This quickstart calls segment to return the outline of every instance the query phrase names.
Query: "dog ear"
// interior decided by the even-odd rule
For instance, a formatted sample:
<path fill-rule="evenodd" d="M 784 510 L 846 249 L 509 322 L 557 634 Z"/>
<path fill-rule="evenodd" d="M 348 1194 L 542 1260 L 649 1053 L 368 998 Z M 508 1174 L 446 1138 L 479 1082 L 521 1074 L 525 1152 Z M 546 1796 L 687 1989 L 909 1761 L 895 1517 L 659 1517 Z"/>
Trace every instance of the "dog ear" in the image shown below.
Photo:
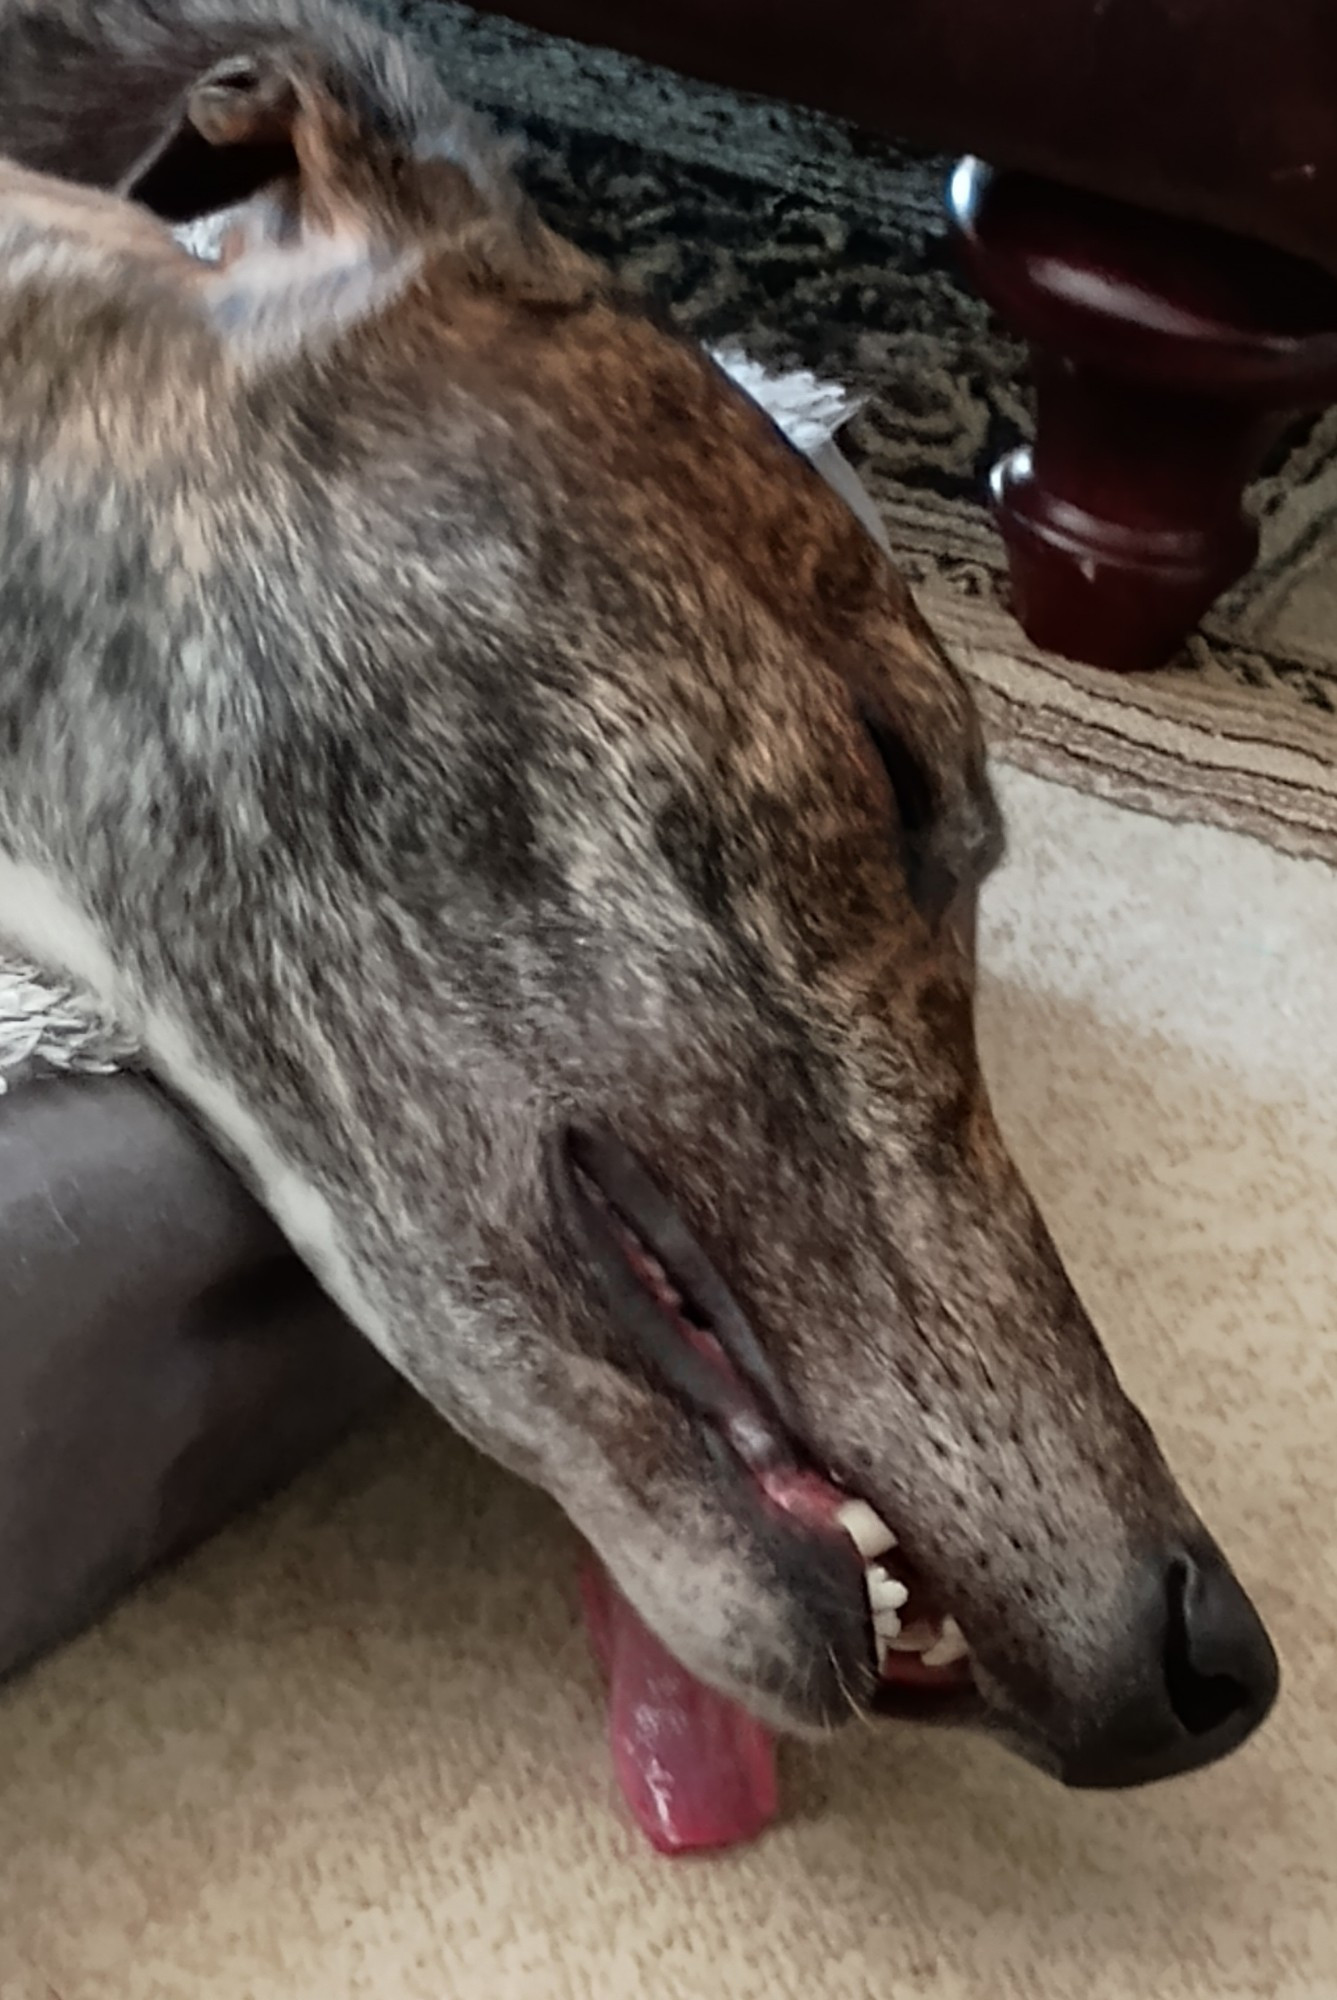
<path fill-rule="evenodd" d="M 298 104 L 290 73 L 271 57 L 241 56 L 219 63 L 190 88 L 165 130 L 125 177 L 117 190 L 172 224 L 186 224 L 228 210 L 274 186 L 294 183 L 299 170 L 294 135 Z"/>
<path fill-rule="evenodd" d="M 377 193 L 354 121 L 308 60 L 281 48 L 227 58 L 189 88 L 167 132 L 124 181 L 123 193 L 175 225 L 178 237 L 207 268 L 199 274 L 199 293 L 222 337 L 246 360 L 280 359 L 340 331 L 391 297 L 416 267 L 417 255 Z"/>

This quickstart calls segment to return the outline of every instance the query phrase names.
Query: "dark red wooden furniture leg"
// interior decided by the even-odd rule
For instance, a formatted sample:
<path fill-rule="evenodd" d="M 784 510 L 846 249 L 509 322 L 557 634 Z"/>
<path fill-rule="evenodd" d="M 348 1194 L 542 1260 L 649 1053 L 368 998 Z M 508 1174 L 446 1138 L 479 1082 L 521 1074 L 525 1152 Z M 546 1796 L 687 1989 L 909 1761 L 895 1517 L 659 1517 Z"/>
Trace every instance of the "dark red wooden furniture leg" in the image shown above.
<path fill-rule="evenodd" d="M 1007 324 L 1031 341 L 1037 392 L 1036 442 L 1011 453 L 994 469 L 992 495 L 1009 556 L 1014 610 L 1037 644 L 1101 667 L 1134 671 L 1163 665 L 1218 595 L 1249 568 L 1257 553 L 1258 531 L 1243 505 L 1244 491 L 1273 441 L 1296 415 L 1337 399 L 1337 281 L 1315 267 L 1247 241 L 964 160 L 952 178 L 948 210 L 970 278 Z"/>

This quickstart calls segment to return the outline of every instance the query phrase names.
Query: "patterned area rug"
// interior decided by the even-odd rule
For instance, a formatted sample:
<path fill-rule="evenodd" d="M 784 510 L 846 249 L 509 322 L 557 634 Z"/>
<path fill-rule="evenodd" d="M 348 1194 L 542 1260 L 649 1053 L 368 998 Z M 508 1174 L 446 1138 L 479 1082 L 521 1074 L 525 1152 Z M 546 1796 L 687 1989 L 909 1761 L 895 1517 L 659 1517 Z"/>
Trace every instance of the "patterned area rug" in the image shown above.
<path fill-rule="evenodd" d="M 1025 357 L 954 274 L 941 223 L 944 162 L 901 150 L 813 114 L 687 82 L 642 64 L 546 37 L 439 0 L 363 0 L 429 44 L 454 90 L 528 142 L 521 172 L 551 222 L 669 305 L 683 325 L 707 341 L 736 340 L 764 363 L 809 366 L 842 379 L 869 399 L 842 441 L 882 509 L 894 545 L 929 614 L 976 682 L 996 755 L 1026 769 L 1174 819 L 1198 819 L 1247 830 L 1290 852 L 1337 860 L 1337 410 L 1310 426 L 1269 469 L 1254 498 L 1265 528 L 1261 566 L 1212 615 L 1170 671 L 1122 678 L 1082 669 L 1032 648 L 1005 609 L 1002 552 L 981 500 L 988 466 L 1029 424 Z"/>

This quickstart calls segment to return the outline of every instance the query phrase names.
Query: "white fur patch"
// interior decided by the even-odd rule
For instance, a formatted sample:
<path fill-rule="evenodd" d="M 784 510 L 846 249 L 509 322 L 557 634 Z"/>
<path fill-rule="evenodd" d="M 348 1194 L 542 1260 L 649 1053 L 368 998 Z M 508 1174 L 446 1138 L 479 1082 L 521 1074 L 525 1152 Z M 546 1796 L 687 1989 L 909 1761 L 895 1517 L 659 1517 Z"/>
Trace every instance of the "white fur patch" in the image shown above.
<path fill-rule="evenodd" d="M 107 1016 L 138 1027 L 138 1037 L 163 1080 L 194 1108 L 214 1138 L 245 1166 L 251 1185 L 293 1246 L 354 1323 L 385 1352 L 384 1327 L 357 1280 L 329 1202 L 282 1157 L 257 1120 L 225 1081 L 209 1071 L 198 1056 L 185 1026 L 161 1011 L 145 1019 L 90 920 L 42 870 L 0 857 L 0 935 L 37 964 L 86 986 Z"/>
<path fill-rule="evenodd" d="M 303 230 L 289 238 L 285 216 L 273 201 L 262 195 L 237 206 L 180 226 L 172 232 L 177 243 L 203 267 L 200 282 L 208 313 L 224 338 L 268 362 L 287 357 L 372 315 L 410 282 L 422 259 L 415 251 L 392 252 L 376 247 L 362 230 L 352 227 L 329 231 Z"/>
<path fill-rule="evenodd" d="M 246 1166 L 251 1185 L 296 1252 L 354 1324 L 384 1352 L 388 1352 L 381 1321 L 356 1276 L 329 1201 L 283 1158 L 254 1116 L 225 1081 L 206 1069 L 197 1055 L 185 1026 L 164 1013 L 155 1013 L 149 1020 L 144 1040 L 159 1076 L 191 1105 L 215 1139 Z"/>
<path fill-rule="evenodd" d="M 88 919 L 71 904 L 58 886 L 43 871 L 0 855 L 0 933 L 40 966 L 68 976 L 87 989 L 102 1009 L 130 1025 L 127 1016 L 127 999 L 110 956 Z"/>
<path fill-rule="evenodd" d="M 385 254 L 374 251 L 361 236 L 349 234 L 307 235 L 296 249 L 264 244 L 231 263 L 211 268 L 203 286 L 209 313 L 220 333 L 248 354 L 268 362 L 296 355 L 368 318 L 404 289 L 421 263 L 416 253 Z"/>

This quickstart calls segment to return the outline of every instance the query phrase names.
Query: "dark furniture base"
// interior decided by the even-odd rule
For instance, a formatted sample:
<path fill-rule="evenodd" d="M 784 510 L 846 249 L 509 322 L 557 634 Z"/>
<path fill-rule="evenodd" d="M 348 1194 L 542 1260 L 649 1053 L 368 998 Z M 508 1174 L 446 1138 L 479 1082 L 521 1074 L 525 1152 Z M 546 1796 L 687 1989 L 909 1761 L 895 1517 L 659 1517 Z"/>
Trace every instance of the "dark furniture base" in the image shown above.
<path fill-rule="evenodd" d="M 999 468 L 994 491 L 1021 621 L 1040 644 L 1105 667 L 1146 668 L 1165 662 L 1216 596 L 1253 562 L 1257 536 L 1241 504 L 1244 487 L 1291 416 L 1337 396 L 1337 119 L 1337 7 L 1329 0 L 1215 0 L 1190 7 L 1177 0 L 983 0 L 906 0 L 873 8 L 857 0 L 664 0 L 652 8 L 615 0 L 483 0 L 483 6 L 538 27 L 639 55 L 697 77 L 811 106 L 877 132 L 951 154 L 967 147 L 1009 171 L 996 179 L 969 160 L 954 183 L 953 206 L 968 270 L 1005 319 L 1034 344 L 1039 402 L 1037 448 Z"/>
<path fill-rule="evenodd" d="M 1033 348 L 1037 403 L 1036 444 L 1013 452 L 994 470 L 993 499 L 1009 557 L 1014 611 L 1031 638 L 1044 647 L 1098 666 L 1128 671 L 1165 663 L 1218 595 L 1248 570 L 1257 555 L 1258 530 L 1243 506 L 1245 488 L 1288 421 L 1337 397 L 1337 281 L 1315 267 L 1263 246 L 1014 173 L 995 174 L 976 159 L 965 159 L 951 179 L 948 208 L 962 260 L 976 287 Z"/>

